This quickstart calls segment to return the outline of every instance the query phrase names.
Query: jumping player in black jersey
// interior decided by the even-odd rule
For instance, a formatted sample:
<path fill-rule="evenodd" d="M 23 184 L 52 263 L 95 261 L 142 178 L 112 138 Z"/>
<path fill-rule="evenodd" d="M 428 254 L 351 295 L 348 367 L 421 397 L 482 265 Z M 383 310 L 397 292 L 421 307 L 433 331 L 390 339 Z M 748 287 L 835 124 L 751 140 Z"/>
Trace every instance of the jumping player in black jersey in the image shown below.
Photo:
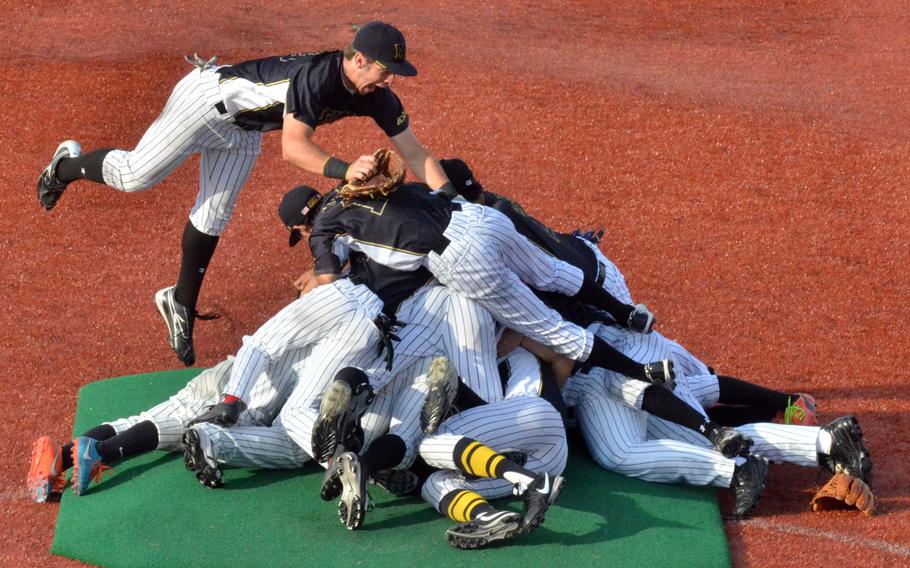
<path fill-rule="evenodd" d="M 132 151 L 104 148 L 82 155 L 80 145 L 72 140 L 63 141 L 38 179 L 38 200 L 47 211 L 53 208 L 70 182 L 83 179 L 105 184 L 123 192 L 145 191 L 165 178 L 192 154 L 201 154 L 199 191 L 183 233 L 181 267 L 176 285 L 156 292 L 155 302 L 168 327 L 169 342 L 180 360 L 188 366 L 195 362 L 193 334 L 197 300 L 204 276 L 221 234 L 229 222 L 239 191 L 249 176 L 259 153 L 262 133 L 282 129 L 282 157 L 307 172 L 341 180 L 362 180 L 371 177 L 376 166 L 373 155 L 364 155 L 349 163 L 331 155 L 312 140 L 316 127 L 350 116 L 369 116 L 383 130 L 417 176 L 433 188 L 451 187 L 438 162 L 416 137 L 401 102 L 389 87 L 394 75 L 415 76 L 418 70 L 406 59 L 406 42 L 401 32 L 387 23 L 372 21 L 359 28 L 351 44 L 342 50 L 269 57 L 226 66 L 214 66 L 214 60 L 188 59 L 197 67 L 176 85 L 163 111 Z"/>

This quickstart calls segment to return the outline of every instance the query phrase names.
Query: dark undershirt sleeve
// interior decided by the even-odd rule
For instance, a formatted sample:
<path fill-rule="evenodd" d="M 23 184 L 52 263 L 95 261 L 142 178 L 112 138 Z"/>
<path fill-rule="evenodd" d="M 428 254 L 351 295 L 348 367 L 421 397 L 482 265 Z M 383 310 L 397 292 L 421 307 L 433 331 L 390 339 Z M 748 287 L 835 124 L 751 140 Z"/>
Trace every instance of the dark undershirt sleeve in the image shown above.
<path fill-rule="evenodd" d="M 402 105 L 399 98 L 390 89 L 380 89 L 375 92 L 380 95 L 368 106 L 368 113 L 389 138 L 391 138 L 407 130 L 409 126 L 409 118 Z"/>
<path fill-rule="evenodd" d="M 341 259 L 333 252 L 333 245 L 337 235 L 333 231 L 319 225 L 318 220 L 314 226 L 308 241 L 312 255 L 314 259 L 314 272 L 316 275 L 327 274 L 340 274 L 341 270 Z"/>

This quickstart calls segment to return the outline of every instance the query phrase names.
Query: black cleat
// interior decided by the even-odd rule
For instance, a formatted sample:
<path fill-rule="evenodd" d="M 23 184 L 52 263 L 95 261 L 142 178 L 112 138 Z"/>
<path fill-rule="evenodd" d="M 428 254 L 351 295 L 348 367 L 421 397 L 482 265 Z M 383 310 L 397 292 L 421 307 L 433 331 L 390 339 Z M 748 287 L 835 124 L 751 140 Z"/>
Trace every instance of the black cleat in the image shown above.
<path fill-rule="evenodd" d="M 627 323 L 627 329 L 644 334 L 650 334 L 653 330 L 653 326 L 655 322 L 655 317 L 644 304 L 636 304 L 633 311 L 629 316 Z"/>
<path fill-rule="evenodd" d="M 428 375 L 428 392 L 421 410 L 420 418 L 421 427 L 426 434 L 433 434 L 446 417 L 451 409 L 458 392 L 458 378 L 454 368 L 447 357 L 436 357 L 431 363 Z"/>
<path fill-rule="evenodd" d="M 741 519 L 749 516 L 760 498 L 765 486 L 765 481 L 770 467 L 767 461 L 759 457 L 749 455 L 743 465 L 735 467 L 731 484 L 731 489 L 733 493 L 734 507 L 734 515 Z"/>
<path fill-rule="evenodd" d="M 369 496 L 367 490 L 367 477 L 364 473 L 357 455 L 352 452 L 344 452 L 338 458 L 335 465 L 342 488 L 338 509 L 339 518 L 348 530 L 357 530 L 362 526 L 369 504 Z"/>
<path fill-rule="evenodd" d="M 185 465 L 187 470 L 194 472 L 198 481 L 206 487 L 215 488 L 223 487 L 223 476 L 214 453 L 214 448 L 204 431 L 189 427 L 183 435 Z"/>
<path fill-rule="evenodd" d="M 185 366 L 192 366 L 195 362 L 195 354 L 192 335 L 196 316 L 195 312 L 179 303 L 175 299 L 175 285 L 158 291 L 155 295 L 155 302 L 159 312 L 164 319 L 168 329 L 168 341 L 177 356 Z"/>
<path fill-rule="evenodd" d="M 714 446 L 714 448 L 727 458 L 734 458 L 738 456 L 747 456 L 754 443 L 752 439 L 733 428 L 727 427 L 719 427 L 709 432 L 708 437 Z"/>
<path fill-rule="evenodd" d="M 337 466 L 339 457 L 345 450 L 343 445 L 339 443 L 333 456 L 329 458 L 326 464 L 326 469 L 320 490 L 320 496 L 323 501 L 333 501 L 341 495 L 342 491 L 342 486 L 340 478 L 340 471 Z"/>
<path fill-rule="evenodd" d="M 522 533 L 520 528 L 521 516 L 517 513 L 509 511 L 493 511 L 481 515 L 469 522 L 460 524 L 446 530 L 446 540 L 451 546 L 461 549 L 473 549 L 482 548 L 493 542 L 512 538 Z"/>
<path fill-rule="evenodd" d="M 389 493 L 398 496 L 412 495 L 420 487 L 420 479 L 415 473 L 409 470 L 385 469 L 371 474 L 369 482 L 380 487 Z"/>
<path fill-rule="evenodd" d="M 654 385 L 663 386 L 672 391 L 674 388 L 675 371 L 673 362 L 669 359 L 665 359 L 660 361 L 650 363 L 644 365 L 644 373 L 647 381 Z"/>
<path fill-rule="evenodd" d="M 873 479 L 873 465 L 869 452 L 864 443 L 862 430 L 855 416 L 849 415 L 837 419 L 822 428 L 832 436 L 831 450 L 829 455 L 819 454 L 819 463 L 823 465 L 834 474 L 842 472 L 862 480 L 871 488 Z"/>
<path fill-rule="evenodd" d="M 66 140 L 58 145 L 51 162 L 48 165 L 40 174 L 37 184 L 37 195 L 40 205 L 47 211 L 52 210 L 68 185 L 60 181 L 55 174 L 60 161 L 65 158 L 75 158 L 81 156 L 81 147 L 79 143 L 73 140 Z"/>
<path fill-rule="evenodd" d="M 522 494 L 524 505 L 520 525 L 522 532 L 529 532 L 539 526 L 544 520 L 545 513 L 558 497 L 564 484 L 564 478 L 560 476 L 551 476 L 544 472 L 535 481 L 530 484 Z"/>
<path fill-rule="evenodd" d="M 314 459 L 319 462 L 327 462 L 335 453 L 338 445 L 344 443 L 349 444 L 353 434 L 359 429 L 359 421 L 374 397 L 373 390 L 365 374 L 359 371 L 351 376 L 351 381 L 340 378 L 336 378 L 325 392 L 320 405 L 318 418 L 313 428 L 311 442 Z M 339 376 L 347 369 L 343 369 Z"/>
<path fill-rule="evenodd" d="M 212 423 L 225 428 L 233 426 L 238 420 L 239 416 L 243 409 L 243 404 L 240 400 L 231 402 L 221 402 L 210 407 L 202 414 L 193 419 L 188 423 L 188 427 L 199 423 L 206 422 Z"/>

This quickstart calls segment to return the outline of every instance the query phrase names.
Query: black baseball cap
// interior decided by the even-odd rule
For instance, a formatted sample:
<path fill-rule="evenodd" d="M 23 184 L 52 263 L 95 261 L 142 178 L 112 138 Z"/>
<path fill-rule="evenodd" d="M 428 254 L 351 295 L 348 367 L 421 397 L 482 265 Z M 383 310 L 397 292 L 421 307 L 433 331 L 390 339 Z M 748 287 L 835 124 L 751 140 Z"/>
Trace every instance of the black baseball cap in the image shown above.
<path fill-rule="evenodd" d="M 458 193 L 460 195 L 470 202 L 476 202 L 480 195 L 484 190 L 483 186 L 476 180 L 473 173 L 467 164 L 462 159 L 455 158 L 439 160 L 440 165 Z"/>
<path fill-rule="evenodd" d="M 301 185 L 292 189 L 283 197 L 278 209 L 278 213 L 283 223 L 291 232 L 289 239 L 289 246 L 294 247 L 303 237 L 299 230 L 293 227 L 301 225 L 307 225 L 311 224 L 315 215 L 318 210 L 323 197 L 313 188 L 305 185 Z"/>
<path fill-rule="evenodd" d="M 405 39 L 401 31 L 389 24 L 379 21 L 370 21 L 359 28 L 353 40 L 352 47 L 371 59 L 376 61 L 395 75 L 408 76 L 417 76 L 417 69 L 406 60 L 406 44 Z"/>

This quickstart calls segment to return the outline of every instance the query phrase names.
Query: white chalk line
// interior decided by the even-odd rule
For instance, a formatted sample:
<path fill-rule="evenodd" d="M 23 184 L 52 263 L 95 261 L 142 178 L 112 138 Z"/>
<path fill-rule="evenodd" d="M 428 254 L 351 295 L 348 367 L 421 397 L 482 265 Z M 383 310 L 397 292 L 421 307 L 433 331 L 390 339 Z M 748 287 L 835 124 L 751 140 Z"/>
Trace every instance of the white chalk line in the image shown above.
<path fill-rule="evenodd" d="M 740 521 L 742 524 L 767 530 L 804 536 L 825 538 L 838 542 L 877 549 L 896 556 L 910 557 L 910 548 L 879 540 L 832 531 L 827 531 L 758 519 L 749 519 L 751 520 Z"/>

